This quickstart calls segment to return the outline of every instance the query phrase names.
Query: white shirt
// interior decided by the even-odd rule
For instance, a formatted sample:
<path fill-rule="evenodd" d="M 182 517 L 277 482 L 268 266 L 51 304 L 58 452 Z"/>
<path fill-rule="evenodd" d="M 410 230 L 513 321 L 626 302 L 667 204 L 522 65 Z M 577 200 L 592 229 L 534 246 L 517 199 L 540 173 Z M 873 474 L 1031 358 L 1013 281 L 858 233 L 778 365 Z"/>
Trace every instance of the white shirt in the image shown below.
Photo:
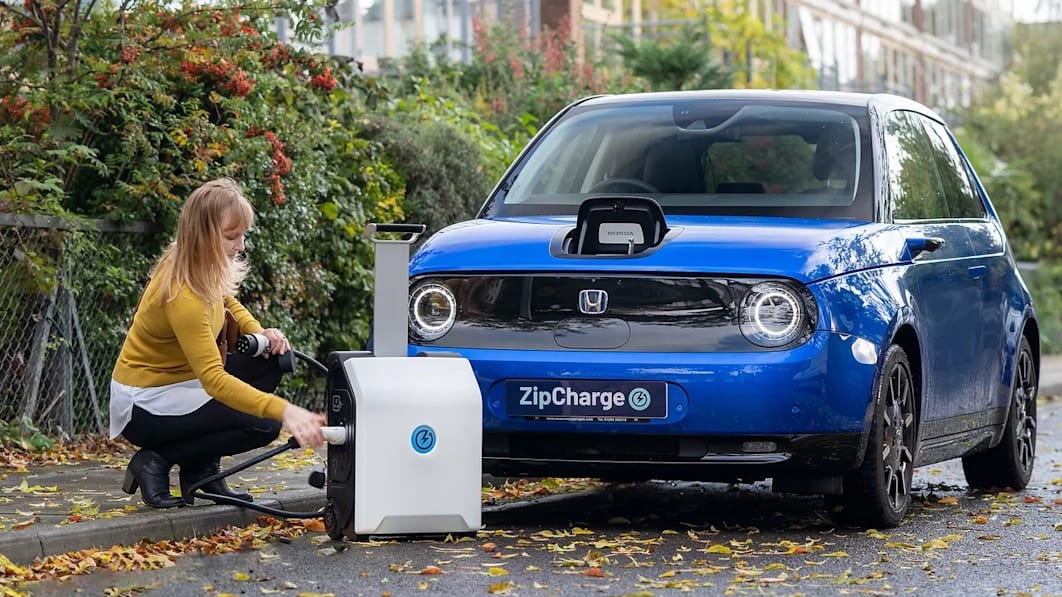
<path fill-rule="evenodd" d="M 192 413 L 212 399 L 206 392 L 198 379 L 156 387 L 140 388 L 123 384 L 111 379 L 110 414 L 110 438 L 113 439 L 120 435 L 131 419 L 133 406 L 137 406 L 154 415 L 167 416 L 178 416 Z"/>

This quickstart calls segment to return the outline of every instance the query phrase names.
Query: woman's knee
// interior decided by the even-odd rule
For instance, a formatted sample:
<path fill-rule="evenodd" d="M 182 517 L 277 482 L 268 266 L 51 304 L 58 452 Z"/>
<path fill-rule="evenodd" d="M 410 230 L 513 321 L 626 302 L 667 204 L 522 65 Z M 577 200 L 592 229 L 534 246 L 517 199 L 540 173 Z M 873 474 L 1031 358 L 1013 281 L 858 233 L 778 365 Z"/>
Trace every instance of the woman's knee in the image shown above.
<path fill-rule="evenodd" d="M 263 440 L 263 445 L 267 444 L 273 441 L 278 437 L 282 427 L 280 422 L 266 419 L 263 419 L 253 427 L 252 432 Z"/>

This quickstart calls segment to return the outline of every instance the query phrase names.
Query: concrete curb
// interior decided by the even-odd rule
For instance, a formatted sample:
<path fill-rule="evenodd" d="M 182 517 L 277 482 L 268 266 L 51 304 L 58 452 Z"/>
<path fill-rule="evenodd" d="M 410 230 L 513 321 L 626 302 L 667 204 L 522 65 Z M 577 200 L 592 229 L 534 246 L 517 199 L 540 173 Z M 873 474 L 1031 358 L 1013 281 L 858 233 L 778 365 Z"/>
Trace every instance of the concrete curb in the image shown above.
<path fill-rule="evenodd" d="M 95 519 L 73 524 L 59 524 L 66 516 L 49 517 L 48 523 L 43 521 L 25 530 L 0 533 L 0 553 L 16 564 L 30 564 L 35 559 L 91 548 L 107 549 L 115 545 L 130 545 L 145 539 L 150 541 L 173 540 L 177 541 L 210 534 L 227 526 L 245 526 L 254 522 L 264 514 L 255 510 L 228 505 L 217 505 L 198 502 L 193 506 L 163 510 L 145 509 L 126 517 Z M 324 508 L 327 495 L 322 489 L 308 488 L 286 490 L 275 496 L 258 498 L 256 503 L 276 509 L 298 512 L 313 512 Z M 483 475 L 483 485 L 501 485 L 508 479 Z M 484 513 L 503 510 L 513 504 L 484 507 Z M 527 500 L 527 505 L 551 501 L 552 495 L 539 499 Z"/>
<path fill-rule="evenodd" d="M 0 535 L 0 553 L 16 564 L 28 564 L 38 558 L 91 548 L 105 549 L 115 545 L 131 545 L 145 538 L 150 541 L 181 540 L 210 534 L 219 529 L 233 525 L 244 526 L 253 523 L 262 513 L 250 509 L 226 505 L 197 505 L 160 511 L 146 511 L 143 515 L 86 521 L 80 523 L 57 526 L 48 525 Z M 260 504 L 274 508 L 292 511 L 310 512 L 323 508 L 325 501 L 324 491 L 316 489 L 299 489 L 285 492 L 282 496 L 255 500 Z"/>

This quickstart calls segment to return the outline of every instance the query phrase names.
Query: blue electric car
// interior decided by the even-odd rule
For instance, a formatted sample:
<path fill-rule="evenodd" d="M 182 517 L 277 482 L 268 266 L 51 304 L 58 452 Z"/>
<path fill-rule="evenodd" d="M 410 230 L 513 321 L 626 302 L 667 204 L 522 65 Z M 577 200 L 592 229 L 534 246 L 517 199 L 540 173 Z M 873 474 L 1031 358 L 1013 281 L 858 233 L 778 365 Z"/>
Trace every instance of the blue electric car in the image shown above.
<path fill-rule="evenodd" d="M 511 166 L 475 218 L 435 233 L 416 253 L 410 266 L 409 353 L 456 352 L 471 360 L 484 400 L 484 471 L 502 475 L 594 476 L 609 479 L 682 479 L 750 482 L 770 478 L 776 491 L 820 493 L 840 518 L 863 525 L 897 526 L 909 509 L 913 467 L 960 457 L 970 486 L 1024 488 L 1033 470 L 1040 340 L 1034 306 L 1016 268 L 1001 225 L 975 173 L 940 117 L 920 104 L 895 96 L 821 92 L 697 91 L 592 97 L 569 105 L 545 126 Z"/>

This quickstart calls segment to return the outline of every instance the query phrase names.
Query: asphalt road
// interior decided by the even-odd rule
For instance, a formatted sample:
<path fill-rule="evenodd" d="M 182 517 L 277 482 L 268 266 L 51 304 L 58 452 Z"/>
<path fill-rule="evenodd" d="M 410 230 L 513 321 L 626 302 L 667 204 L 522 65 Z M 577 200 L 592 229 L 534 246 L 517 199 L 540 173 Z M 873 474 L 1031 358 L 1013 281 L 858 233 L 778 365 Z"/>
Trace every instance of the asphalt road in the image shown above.
<path fill-rule="evenodd" d="M 658 482 L 612 486 L 596 493 L 506 510 L 484 517 L 485 530 L 473 541 L 412 540 L 371 543 L 330 542 L 322 533 L 237 554 L 180 557 L 176 566 L 159 571 L 128 573 L 98 572 L 67 581 L 28 585 L 35 595 L 143 595 L 160 596 L 215 595 L 416 595 L 422 592 L 451 595 L 663 595 L 685 590 L 695 594 L 816 595 L 932 595 L 937 596 L 1062 595 L 1062 400 L 1040 402 L 1037 464 L 1032 482 L 1024 493 L 968 493 L 958 460 L 917 470 L 915 475 L 916 505 L 902 527 L 885 531 L 836 528 L 823 514 L 821 498 L 773 494 L 764 486 Z M 423 574 L 434 566 L 442 574 Z"/>

